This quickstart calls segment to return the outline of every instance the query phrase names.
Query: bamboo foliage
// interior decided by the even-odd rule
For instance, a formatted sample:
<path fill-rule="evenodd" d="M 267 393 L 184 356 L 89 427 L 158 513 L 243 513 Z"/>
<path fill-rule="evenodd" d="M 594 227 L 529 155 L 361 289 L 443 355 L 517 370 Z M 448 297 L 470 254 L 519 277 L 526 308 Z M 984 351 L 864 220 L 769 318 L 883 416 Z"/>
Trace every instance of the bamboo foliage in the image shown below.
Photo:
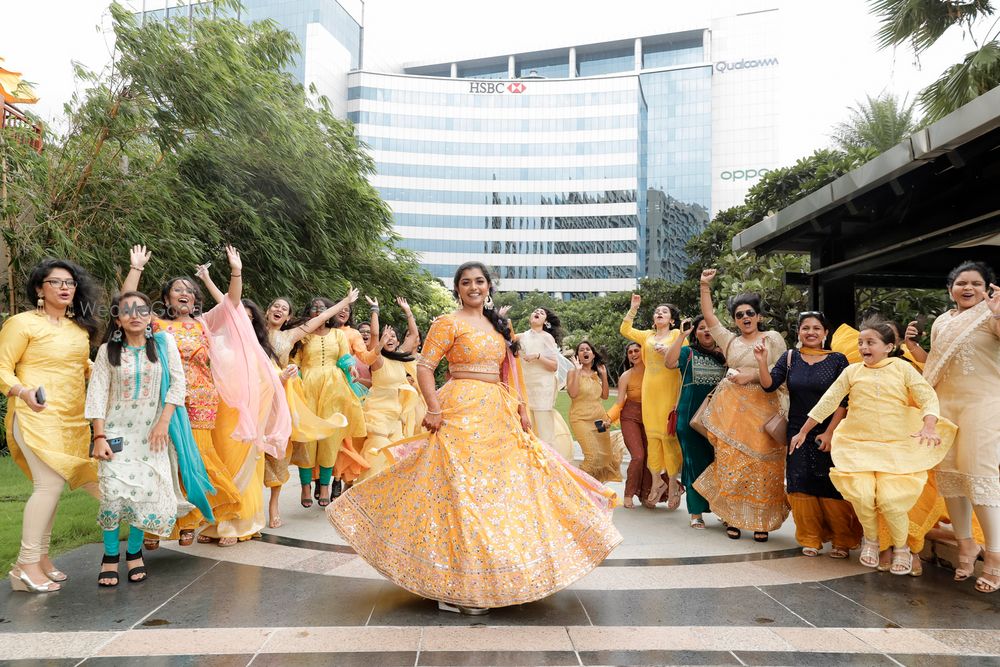
<path fill-rule="evenodd" d="M 350 283 L 378 296 L 403 295 L 418 304 L 431 299 L 428 274 L 419 270 L 412 254 L 398 246 L 389 209 L 366 178 L 375 168 L 349 123 L 336 118 L 325 103 L 311 104 L 305 90 L 285 71 L 299 54 L 294 38 L 271 22 L 242 23 L 223 12 L 197 8 L 197 18 L 140 22 L 119 4 L 111 5 L 116 47 L 112 66 L 99 74 L 76 68 L 82 92 L 66 106 L 67 128 L 39 157 L 9 141 L 0 146 L 8 165 L 8 203 L 2 215 L 2 233 L 10 249 L 15 291 L 29 268 L 44 255 L 70 257 L 92 271 L 111 292 L 120 282 L 131 244 L 144 243 L 155 251 L 142 286 L 152 292 L 168 276 L 193 273 L 195 264 L 213 260 L 217 277 L 225 280 L 223 244 L 232 243 L 243 253 L 247 296 L 263 301 L 285 293 L 300 303 L 313 294 L 340 295 Z"/>

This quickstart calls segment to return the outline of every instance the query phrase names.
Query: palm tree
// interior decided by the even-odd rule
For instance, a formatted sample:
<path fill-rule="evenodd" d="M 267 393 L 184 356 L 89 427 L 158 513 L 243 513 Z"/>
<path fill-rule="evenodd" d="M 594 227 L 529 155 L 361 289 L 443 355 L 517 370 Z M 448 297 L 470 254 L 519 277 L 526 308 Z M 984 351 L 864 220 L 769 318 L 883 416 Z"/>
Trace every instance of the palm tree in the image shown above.
<path fill-rule="evenodd" d="M 989 26 L 984 36 L 977 40 L 974 31 L 978 20 L 995 15 L 996 11 L 989 0 L 871 0 L 871 11 L 880 18 L 881 26 L 876 36 L 880 48 L 894 47 L 908 42 L 917 55 L 936 42 L 950 27 L 959 26 L 977 47 L 959 63 L 948 68 L 936 81 L 921 92 L 918 98 L 929 122 L 939 119 L 992 88 L 1000 84 L 1000 35 L 997 31 L 998 21 Z"/>
<path fill-rule="evenodd" d="M 866 101 L 860 102 L 849 108 L 849 119 L 836 125 L 831 136 L 837 148 L 850 155 L 863 151 L 871 151 L 877 154 L 888 150 L 916 131 L 921 124 L 914 118 L 914 102 L 907 103 L 905 99 L 901 101 L 893 94 L 885 94 L 874 98 L 866 95 Z"/>

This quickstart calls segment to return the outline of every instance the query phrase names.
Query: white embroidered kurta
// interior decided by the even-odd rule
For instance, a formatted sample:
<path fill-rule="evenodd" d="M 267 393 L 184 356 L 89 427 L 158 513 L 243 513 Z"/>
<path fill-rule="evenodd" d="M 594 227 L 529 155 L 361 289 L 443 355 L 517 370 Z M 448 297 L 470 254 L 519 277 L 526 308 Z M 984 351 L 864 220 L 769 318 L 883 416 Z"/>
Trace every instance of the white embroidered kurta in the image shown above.
<path fill-rule="evenodd" d="M 175 493 L 168 447 L 154 453 L 149 446 L 149 434 L 162 412 L 160 401 L 162 361 L 150 362 L 143 347 L 123 347 L 120 366 L 113 366 L 109 363 L 106 344 L 99 349 L 92 371 L 87 396 L 85 415 L 87 419 L 105 419 L 105 435 L 110 439 L 123 437 L 123 449 L 109 461 L 100 461 L 98 471 L 101 500 L 98 522 L 103 530 L 114 530 L 123 522 L 164 537 L 169 536 L 177 517 L 179 499 Z M 167 365 L 171 380 L 165 401 L 178 406 L 184 406 L 186 387 L 182 363 L 174 338 L 167 335 Z"/>

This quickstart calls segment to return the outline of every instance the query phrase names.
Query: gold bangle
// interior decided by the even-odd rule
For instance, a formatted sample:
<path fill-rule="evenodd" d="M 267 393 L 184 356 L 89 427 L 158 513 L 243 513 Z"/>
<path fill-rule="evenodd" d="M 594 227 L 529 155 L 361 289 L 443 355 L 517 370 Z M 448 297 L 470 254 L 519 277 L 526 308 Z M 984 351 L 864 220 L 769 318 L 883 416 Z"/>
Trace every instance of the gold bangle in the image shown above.
<path fill-rule="evenodd" d="M 425 410 L 425 414 L 432 415 L 441 415 L 443 411 L 433 411 L 427 410 L 426 412 Z"/>

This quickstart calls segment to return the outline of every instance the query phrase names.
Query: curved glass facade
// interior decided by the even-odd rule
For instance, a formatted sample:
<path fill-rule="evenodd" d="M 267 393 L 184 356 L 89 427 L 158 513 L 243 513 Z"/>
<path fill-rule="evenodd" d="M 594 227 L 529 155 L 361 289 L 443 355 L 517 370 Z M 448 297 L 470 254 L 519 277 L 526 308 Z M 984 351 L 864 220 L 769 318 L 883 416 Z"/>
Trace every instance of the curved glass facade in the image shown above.
<path fill-rule="evenodd" d="M 491 264 L 504 290 L 591 293 L 628 289 L 639 278 L 642 259 L 640 202 L 645 170 L 639 159 L 642 97 L 637 76 L 568 80 L 473 80 L 358 73 L 351 76 L 349 115 L 376 162 L 378 174 L 372 180 L 393 211 L 402 246 L 420 253 L 424 267 L 447 283 L 460 263 L 475 258 Z M 523 64 L 535 70 L 563 67 L 556 61 Z"/>

